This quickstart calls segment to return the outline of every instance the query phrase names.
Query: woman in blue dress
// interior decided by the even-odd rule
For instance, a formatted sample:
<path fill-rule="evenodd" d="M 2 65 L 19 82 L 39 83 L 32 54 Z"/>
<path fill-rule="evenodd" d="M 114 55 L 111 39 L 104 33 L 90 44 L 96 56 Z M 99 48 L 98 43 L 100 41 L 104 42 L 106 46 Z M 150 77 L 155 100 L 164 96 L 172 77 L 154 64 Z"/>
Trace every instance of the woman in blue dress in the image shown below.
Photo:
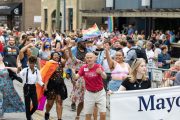
<path fill-rule="evenodd" d="M 2 109 L 2 115 L 0 117 L 1 119 L 4 112 L 5 113 L 20 112 L 24 112 L 25 110 L 24 105 L 20 97 L 16 91 L 13 85 L 13 81 L 10 79 L 9 74 L 6 67 L 5 66 L 3 62 L 3 58 L 1 54 L 0 55 L 0 93 L 2 94 L 2 98 L 0 98 L 1 100 L 2 106 L 0 106 L 0 109 Z M 3 97 L 3 101 L 2 103 L 2 99 Z"/>

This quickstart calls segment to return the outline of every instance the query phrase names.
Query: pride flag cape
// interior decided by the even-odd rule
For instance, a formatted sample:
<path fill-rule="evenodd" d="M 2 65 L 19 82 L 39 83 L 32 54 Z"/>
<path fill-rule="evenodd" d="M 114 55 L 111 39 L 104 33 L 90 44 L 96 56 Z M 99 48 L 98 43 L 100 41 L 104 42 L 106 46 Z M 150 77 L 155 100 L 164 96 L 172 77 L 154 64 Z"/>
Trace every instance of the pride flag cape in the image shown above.
<path fill-rule="evenodd" d="M 97 36 L 101 35 L 101 33 L 97 25 L 95 23 L 92 27 L 86 30 L 82 30 L 83 38 L 84 39 L 92 38 L 95 37 L 99 37 Z"/>
<path fill-rule="evenodd" d="M 42 69 L 44 65 L 45 65 L 47 61 L 45 60 L 40 60 L 40 69 Z"/>
<path fill-rule="evenodd" d="M 108 28 L 109 32 L 113 32 L 114 26 L 114 24 L 113 17 L 108 17 Z"/>
<path fill-rule="evenodd" d="M 47 61 L 45 65 L 44 66 L 40 71 L 42 78 L 42 82 L 45 83 L 47 82 L 56 69 L 57 69 L 58 65 L 56 62 L 52 61 Z M 36 90 L 37 92 L 38 104 L 43 96 L 44 92 L 43 87 L 42 87 L 38 84 L 36 84 Z"/>

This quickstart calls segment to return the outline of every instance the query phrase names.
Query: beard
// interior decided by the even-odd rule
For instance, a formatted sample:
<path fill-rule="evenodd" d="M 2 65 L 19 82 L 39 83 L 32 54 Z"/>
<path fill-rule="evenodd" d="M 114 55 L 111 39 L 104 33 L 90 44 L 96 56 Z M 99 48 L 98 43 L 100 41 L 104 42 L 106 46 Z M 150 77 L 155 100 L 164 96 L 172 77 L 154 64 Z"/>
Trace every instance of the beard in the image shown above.
<path fill-rule="evenodd" d="M 115 51 L 117 51 L 121 50 L 121 48 L 114 48 Z"/>
<path fill-rule="evenodd" d="M 86 49 L 86 46 L 81 44 L 80 45 L 79 43 L 78 48 L 82 49 Z"/>
<path fill-rule="evenodd" d="M 10 46 L 14 46 L 16 44 L 14 43 L 9 43 Z"/>

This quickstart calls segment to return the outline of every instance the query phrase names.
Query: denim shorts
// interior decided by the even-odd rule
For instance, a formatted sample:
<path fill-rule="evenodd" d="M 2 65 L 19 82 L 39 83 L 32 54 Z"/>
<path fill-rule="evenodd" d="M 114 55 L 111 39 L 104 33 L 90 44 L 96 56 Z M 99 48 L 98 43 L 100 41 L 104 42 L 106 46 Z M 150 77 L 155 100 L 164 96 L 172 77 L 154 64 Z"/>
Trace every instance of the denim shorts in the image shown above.
<path fill-rule="evenodd" d="M 122 80 L 111 80 L 108 85 L 108 90 L 114 91 L 118 91 L 119 88 L 122 82 Z"/>

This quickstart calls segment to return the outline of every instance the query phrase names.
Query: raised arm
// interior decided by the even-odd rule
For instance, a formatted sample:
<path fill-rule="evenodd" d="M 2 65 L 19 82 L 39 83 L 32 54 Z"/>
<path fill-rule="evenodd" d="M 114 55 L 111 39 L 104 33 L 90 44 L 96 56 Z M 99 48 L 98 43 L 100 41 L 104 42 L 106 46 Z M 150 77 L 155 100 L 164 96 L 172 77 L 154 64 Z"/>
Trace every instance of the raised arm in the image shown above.
<path fill-rule="evenodd" d="M 27 45 L 20 50 L 19 54 L 19 58 L 21 61 L 24 57 L 24 52 L 29 48 L 34 46 L 33 43 L 31 43 Z"/>
<path fill-rule="evenodd" d="M 72 47 L 72 43 L 69 43 L 68 48 L 69 56 L 72 60 L 73 57 L 71 49 Z"/>
<path fill-rule="evenodd" d="M 105 52 L 108 64 L 110 69 L 113 69 L 114 67 L 114 62 L 109 53 L 109 50 L 107 49 L 105 49 Z"/>

